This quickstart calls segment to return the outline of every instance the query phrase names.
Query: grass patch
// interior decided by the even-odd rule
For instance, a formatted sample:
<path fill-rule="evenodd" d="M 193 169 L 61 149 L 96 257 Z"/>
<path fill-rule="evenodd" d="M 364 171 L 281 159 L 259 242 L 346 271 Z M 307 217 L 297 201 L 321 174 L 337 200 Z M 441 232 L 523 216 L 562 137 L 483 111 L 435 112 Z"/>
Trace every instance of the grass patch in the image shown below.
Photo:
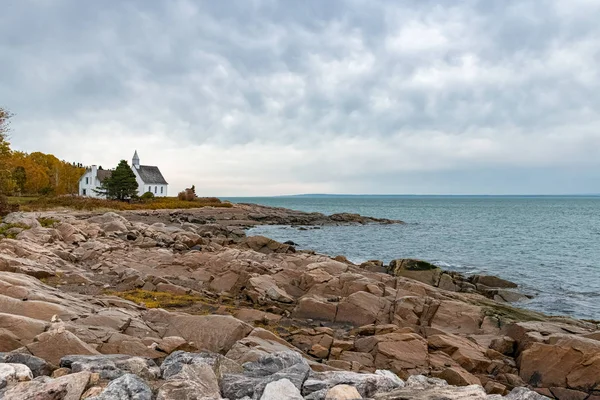
<path fill-rule="evenodd" d="M 179 295 L 167 292 L 157 292 L 138 289 L 124 292 L 108 292 L 109 295 L 114 295 L 138 304 L 142 303 L 148 308 L 170 308 L 187 307 L 199 302 L 203 304 L 205 300 L 203 297 L 192 295 Z"/>
<path fill-rule="evenodd" d="M 19 228 L 25 230 L 31 228 L 28 226 L 23 224 L 13 223 L 0 223 L 0 235 L 1 235 L 7 238 L 14 239 L 15 239 L 18 234 L 18 233 L 9 232 L 10 229 L 15 228 Z"/>
<path fill-rule="evenodd" d="M 124 211 L 131 210 L 183 209 L 199 208 L 208 206 L 230 208 L 233 204 L 226 202 L 222 202 L 217 198 L 198 198 L 192 201 L 182 201 L 175 197 L 158 197 L 141 202 L 125 202 L 76 196 L 60 196 L 56 197 L 41 197 L 20 204 L 20 211 L 36 211 L 60 208 L 67 208 L 79 210 L 95 210 L 100 209 Z"/>

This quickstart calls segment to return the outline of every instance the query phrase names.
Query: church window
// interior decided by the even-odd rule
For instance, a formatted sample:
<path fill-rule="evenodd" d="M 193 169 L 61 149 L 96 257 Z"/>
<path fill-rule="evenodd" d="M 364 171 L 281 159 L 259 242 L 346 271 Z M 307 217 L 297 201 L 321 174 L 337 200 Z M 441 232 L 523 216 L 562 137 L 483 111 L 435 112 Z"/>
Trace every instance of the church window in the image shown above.
<path fill-rule="evenodd" d="M 157 186 L 155 186 L 154 191 L 155 195 L 157 192 Z"/>
<path fill-rule="evenodd" d="M 161 186 L 161 193 L 162 195 L 164 191 L 164 187 L 162 186 Z"/>
<path fill-rule="evenodd" d="M 89 184 L 89 179 L 87 176 L 85 179 L 85 183 L 86 185 Z"/>

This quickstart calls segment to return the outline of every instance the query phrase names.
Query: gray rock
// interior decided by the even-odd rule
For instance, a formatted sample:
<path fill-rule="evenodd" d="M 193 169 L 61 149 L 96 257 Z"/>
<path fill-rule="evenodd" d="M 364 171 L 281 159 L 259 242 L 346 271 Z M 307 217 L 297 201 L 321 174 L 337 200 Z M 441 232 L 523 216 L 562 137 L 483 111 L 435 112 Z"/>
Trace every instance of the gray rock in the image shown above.
<path fill-rule="evenodd" d="M 389 379 L 392 382 L 390 383 L 396 387 L 391 388 L 393 389 L 400 388 L 405 386 L 405 382 L 401 379 L 394 373 L 392 371 L 386 370 L 376 370 L 374 374 L 379 375 Z"/>
<path fill-rule="evenodd" d="M 110 382 L 104 391 L 100 395 L 88 398 L 88 400 L 152 400 L 152 390 L 144 381 L 135 375 L 131 374 L 126 374 Z"/>
<path fill-rule="evenodd" d="M 436 378 L 427 377 L 422 375 L 413 375 L 408 378 L 405 384 L 405 387 L 415 389 L 424 389 L 434 387 L 441 387 L 448 386 L 448 383 L 444 380 Z"/>
<path fill-rule="evenodd" d="M 133 373 L 145 379 L 153 380 L 160 378 L 160 369 L 152 359 L 147 358 L 115 354 L 117 355 L 72 355 L 63 357 L 60 362 L 60 367 L 71 368 L 72 372 L 88 371 L 94 373 L 99 373 L 102 379 L 112 380 L 118 378 L 127 373 Z"/>
<path fill-rule="evenodd" d="M 31 371 L 26 365 L 20 364 L 2 363 L 4 364 L 0 364 L 0 389 L 4 388 L 8 386 L 19 382 L 28 381 L 34 378 Z"/>
<path fill-rule="evenodd" d="M 292 382 L 287 379 L 282 379 L 277 381 L 271 382 L 267 384 L 260 399 L 261 400 L 304 400 L 300 392 Z"/>
<path fill-rule="evenodd" d="M 509 400 L 545 400 L 549 398 L 529 389 L 525 387 L 516 387 L 507 395 L 502 399 Z"/>
<path fill-rule="evenodd" d="M 179 373 L 184 365 L 207 365 L 211 366 L 216 376 L 220 380 L 223 374 L 238 373 L 242 373 L 243 369 L 241 365 L 234 361 L 220 354 L 209 352 L 205 352 L 193 353 L 181 351 L 175 351 L 165 358 L 160 367 L 163 379 L 169 379 L 170 377 Z"/>
<path fill-rule="evenodd" d="M 432 386 L 425 388 L 406 387 L 386 393 L 373 395 L 373 399 L 378 400 L 395 400 L 400 399 L 423 400 L 460 400 L 464 399 L 475 400 L 486 400 L 487 396 L 485 391 L 480 385 L 471 385 L 462 387 L 450 386 Z"/>
<path fill-rule="evenodd" d="M 324 400 L 326 397 L 327 393 L 329 389 L 325 388 L 311 393 L 311 394 L 303 396 L 305 400 Z"/>
<path fill-rule="evenodd" d="M 157 400 L 185 400 L 208 399 L 221 399 L 217 378 L 211 366 L 207 364 L 184 364 L 177 374 L 171 375 L 168 380 L 160 389 L 158 393 Z"/>
<path fill-rule="evenodd" d="M 366 374 L 344 371 L 328 371 L 319 373 L 311 373 L 309 377 L 305 382 L 302 389 L 303 396 L 310 396 L 311 400 L 323 399 L 328 389 L 338 385 L 346 384 L 355 387 L 363 397 L 371 397 L 373 394 L 387 392 L 404 386 L 404 382 L 397 377 L 393 378 L 382 372 L 378 374 Z M 320 393 L 313 395 L 316 392 Z"/>
<path fill-rule="evenodd" d="M 162 379 L 167 379 L 179 373 L 185 365 L 205 365 L 214 366 L 217 361 L 218 354 L 209 352 L 192 353 L 181 351 L 175 351 L 165 358 L 160 367 Z"/>
<path fill-rule="evenodd" d="M 81 372 L 60 377 L 56 379 L 52 379 L 46 376 L 40 376 L 31 381 L 20 383 L 5 392 L 3 400 L 29 400 L 33 399 L 40 400 L 79 400 L 81 397 L 90 379 L 90 372 Z"/>
<path fill-rule="evenodd" d="M 302 386 L 308 375 L 310 368 L 307 362 L 299 353 L 291 351 L 284 351 L 262 356 L 255 362 L 249 362 L 244 364 L 244 374 L 225 374 L 221 382 L 221 388 L 223 396 L 232 399 L 237 399 L 247 396 L 253 399 L 260 399 L 266 386 L 270 383 L 283 379 L 287 379 L 300 391 Z"/>
<path fill-rule="evenodd" d="M 0 357 L 0 362 L 8 363 L 12 363 L 23 364 L 29 367 L 34 377 L 43 376 L 49 376 L 56 367 L 42 359 L 29 354 L 21 353 L 3 353 Z"/>

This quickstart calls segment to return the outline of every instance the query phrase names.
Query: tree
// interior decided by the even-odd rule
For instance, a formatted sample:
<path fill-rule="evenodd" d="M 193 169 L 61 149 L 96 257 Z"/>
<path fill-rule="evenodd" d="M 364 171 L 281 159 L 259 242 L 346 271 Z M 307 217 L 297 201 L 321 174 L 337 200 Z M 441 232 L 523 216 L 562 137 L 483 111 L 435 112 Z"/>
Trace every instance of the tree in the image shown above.
<path fill-rule="evenodd" d="M 18 166 L 13 170 L 12 175 L 13 179 L 16 184 L 17 188 L 20 193 L 23 193 L 25 190 L 25 185 L 27 181 L 27 176 L 25 168 L 22 166 Z"/>
<path fill-rule="evenodd" d="M 137 195 L 138 184 L 135 175 L 128 164 L 126 160 L 121 160 L 116 168 L 112 172 L 111 176 L 105 179 L 102 183 L 101 187 L 96 192 L 104 195 L 109 199 L 114 199 L 122 201 L 127 200 Z"/>
<path fill-rule="evenodd" d="M 10 145 L 8 141 L 9 124 L 8 120 L 12 117 L 12 114 L 6 110 L 0 107 L 0 194 L 5 193 L 10 193 L 13 189 L 15 184 L 12 178 L 12 174 L 9 168 L 9 161 L 11 154 Z"/>

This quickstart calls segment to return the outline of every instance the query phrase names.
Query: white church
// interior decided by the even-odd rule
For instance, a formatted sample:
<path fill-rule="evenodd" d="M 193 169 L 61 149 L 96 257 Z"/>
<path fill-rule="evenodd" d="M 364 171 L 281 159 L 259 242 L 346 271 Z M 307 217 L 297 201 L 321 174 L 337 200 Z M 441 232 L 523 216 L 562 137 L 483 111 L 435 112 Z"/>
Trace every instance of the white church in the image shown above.
<path fill-rule="evenodd" d="M 152 193 L 157 197 L 166 197 L 168 194 L 168 184 L 157 166 L 152 166 L 140 165 L 140 160 L 136 150 L 132 160 L 131 168 L 135 175 L 138 186 L 138 196 L 148 192 Z M 104 180 L 112 175 L 112 171 L 100 169 L 95 164 L 85 170 L 86 171 L 79 181 L 79 195 L 82 196 L 97 198 L 104 198 L 104 196 L 96 192 Z"/>

